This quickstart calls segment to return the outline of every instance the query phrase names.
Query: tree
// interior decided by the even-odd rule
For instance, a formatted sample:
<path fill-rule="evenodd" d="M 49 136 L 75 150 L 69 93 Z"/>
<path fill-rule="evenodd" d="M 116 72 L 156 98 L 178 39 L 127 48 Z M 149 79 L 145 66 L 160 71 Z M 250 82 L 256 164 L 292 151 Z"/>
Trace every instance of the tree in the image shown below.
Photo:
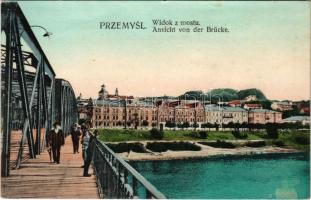
<path fill-rule="evenodd" d="M 132 124 L 132 122 L 131 121 L 127 121 L 126 124 L 129 128 Z"/>
<path fill-rule="evenodd" d="M 207 123 L 205 123 L 201 125 L 201 129 L 202 127 L 205 131 L 205 128 L 207 128 Z"/>
<path fill-rule="evenodd" d="M 164 132 L 159 130 L 156 128 L 152 128 L 150 131 L 150 137 L 153 139 L 159 139 L 157 140 L 163 139 L 164 135 Z"/>
<path fill-rule="evenodd" d="M 142 126 L 147 127 L 149 124 L 147 120 L 143 120 L 142 122 Z"/>
<path fill-rule="evenodd" d="M 189 128 L 190 126 L 189 122 L 184 122 L 182 126 L 184 128 Z"/>
<path fill-rule="evenodd" d="M 305 129 L 310 129 L 310 124 L 304 124 L 303 127 Z"/>
<path fill-rule="evenodd" d="M 199 127 L 199 124 L 196 122 L 192 124 L 192 127 L 195 129 Z"/>
<path fill-rule="evenodd" d="M 262 101 L 259 102 L 264 110 L 265 109 L 271 110 L 271 103 L 272 105 L 271 101 L 267 100 Z"/>
<path fill-rule="evenodd" d="M 191 98 L 193 101 L 193 97 L 192 99 L 191 97 L 191 96 L 196 98 L 197 99 L 201 98 L 199 97 L 204 93 L 201 91 L 188 91 L 183 94 L 179 96 L 178 97 L 178 98 L 183 99 L 191 100 Z M 186 95 L 188 96 L 185 96 Z"/>
<path fill-rule="evenodd" d="M 208 99 L 209 98 L 211 97 L 212 102 L 218 102 L 218 97 L 222 97 L 220 98 L 224 101 L 229 101 L 239 99 L 238 95 L 237 94 L 238 91 L 230 88 L 220 88 L 218 89 L 214 89 L 207 94 Z"/>
<path fill-rule="evenodd" d="M 177 125 L 177 127 L 183 129 L 183 124 L 179 122 Z"/>
<path fill-rule="evenodd" d="M 241 128 L 245 130 L 247 127 L 248 129 L 248 123 L 244 122 L 240 125 Z"/>
<path fill-rule="evenodd" d="M 238 123 L 235 123 L 233 124 L 234 130 L 240 131 L 238 130 L 243 127 L 242 126 L 241 124 L 237 122 Z"/>
<path fill-rule="evenodd" d="M 227 125 L 227 128 L 232 129 L 230 128 L 234 128 L 234 123 L 233 122 L 229 122 Z"/>
<path fill-rule="evenodd" d="M 297 121 L 297 122 L 294 123 L 294 127 L 298 130 L 298 129 L 302 129 L 303 127 L 302 122 Z"/>
<path fill-rule="evenodd" d="M 254 88 L 249 88 L 251 89 L 240 90 L 238 93 L 239 99 L 243 99 L 247 97 L 247 96 L 254 95 L 255 95 L 258 100 L 267 100 L 267 99 L 264 94 L 263 94 L 261 90 Z"/>
<path fill-rule="evenodd" d="M 278 137 L 278 125 L 275 123 L 268 123 L 264 126 L 266 127 L 267 136 L 270 138 L 277 139 Z"/>
<path fill-rule="evenodd" d="M 208 136 L 207 132 L 205 131 L 200 131 L 199 134 L 201 139 L 206 139 Z"/>
<path fill-rule="evenodd" d="M 305 114 L 301 114 L 298 108 L 296 107 L 295 106 L 292 110 L 288 110 L 283 112 L 282 115 L 282 117 L 283 119 L 288 118 L 292 116 L 300 116 Z"/>
<path fill-rule="evenodd" d="M 220 125 L 216 123 L 214 123 L 213 127 L 216 128 L 216 131 L 219 131 L 219 127 Z"/>
<path fill-rule="evenodd" d="M 206 128 L 208 128 L 210 131 L 210 128 L 213 128 L 215 126 L 213 124 L 209 123 L 204 123 L 206 124 L 202 124 L 201 127 L 205 129 Z"/>
<path fill-rule="evenodd" d="M 254 128 L 257 130 L 260 130 L 265 128 L 265 125 L 263 124 L 258 123 L 254 124 Z"/>
<path fill-rule="evenodd" d="M 279 124 L 279 128 L 282 129 L 286 130 L 291 129 L 292 129 L 296 126 L 295 125 L 294 123 L 285 122 L 281 124 Z"/>
<path fill-rule="evenodd" d="M 232 135 L 233 134 L 235 138 L 242 139 L 246 139 L 248 136 L 246 132 L 240 132 L 240 131 L 236 129 L 237 130 L 232 131 Z"/>
<path fill-rule="evenodd" d="M 138 113 L 134 113 L 134 127 L 136 130 L 139 124 L 138 119 Z"/>
<path fill-rule="evenodd" d="M 166 121 L 165 125 L 166 127 L 170 128 L 170 129 L 175 127 L 175 123 L 169 120 L 170 121 Z"/>

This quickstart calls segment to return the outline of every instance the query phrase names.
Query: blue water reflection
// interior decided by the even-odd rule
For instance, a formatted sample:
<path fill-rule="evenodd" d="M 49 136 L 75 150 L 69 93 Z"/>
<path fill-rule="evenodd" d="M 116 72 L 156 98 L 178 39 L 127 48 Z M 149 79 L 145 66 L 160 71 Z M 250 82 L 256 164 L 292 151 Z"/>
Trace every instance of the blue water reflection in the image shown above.
<path fill-rule="evenodd" d="M 131 162 L 131 165 L 135 168 L 153 184 L 165 195 L 170 198 L 235 198 L 266 198 L 310 198 L 310 167 L 308 154 L 283 154 L 281 155 L 269 155 L 239 156 L 193 160 L 152 161 L 142 162 Z"/>

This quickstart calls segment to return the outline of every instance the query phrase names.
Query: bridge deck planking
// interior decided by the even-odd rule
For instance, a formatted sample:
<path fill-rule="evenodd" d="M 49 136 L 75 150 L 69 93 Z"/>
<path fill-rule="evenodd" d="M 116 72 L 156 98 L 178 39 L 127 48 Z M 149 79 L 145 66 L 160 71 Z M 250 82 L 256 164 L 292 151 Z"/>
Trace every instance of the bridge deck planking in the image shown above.
<path fill-rule="evenodd" d="M 22 136 L 22 130 L 14 130 L 11 132 L 10 151 L 10 169 L 14 169 L 16 167 L 16 163 L 18 155 L 20 144 Z M 27 140 L 26 138 L 25 141 L 23 148 L 23 152 L 21 162 L 24 162 L 28 160 L 29 158 L 29 152 Z M 42 129 L 41 134 L 41 139 L 44 133 L 44 129 Z M 34 130 L 33 136 L 35 139 L 35 128 Z"/>
<path fill-rule="evenodd" d="M 81 147 L 79 148 L 80 154 L 73 154 L 71 137 L 67 137 L 65 146 L 61 149 L 61 163 L 58 165 L 50 162 L 50 158 L 46 150 L 36 157 L 36 159 L 30 159 L 23 163 L 22 164 L 20 169 L 16 170 L 10 170 L 10 177 L 2 177 L 1 190 L 1 196 L 5 198 L 90 198 L 94 199 L 99 198 L 95 179 L 94 175 L 90 177 L 83 177 L 83 168 L 80 167 L 83 165 Z M 93 173 L 91 167 L 89 173 Z"/>

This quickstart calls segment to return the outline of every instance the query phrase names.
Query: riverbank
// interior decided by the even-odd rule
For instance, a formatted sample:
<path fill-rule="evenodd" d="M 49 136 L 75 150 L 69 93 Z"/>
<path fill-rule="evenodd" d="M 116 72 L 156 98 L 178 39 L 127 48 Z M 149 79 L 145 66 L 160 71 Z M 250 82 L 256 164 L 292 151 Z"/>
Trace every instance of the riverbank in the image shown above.
<path fill-rule="evenodd" d="M 195 141 L 189 141 L 193 144 L 198 146 L 202 149 L 198 151 L 176 151 L 168 150 L 164 152 L 152 152 L 150 151 L 146 153 L 138 153 L 133 151 L 118 153 L 122 158 L 128 161 L 145 161 L 168 160 L 189 159 L 198 158 L 204 158 L 217 156 L 238 155 L 252 155 L 265 154 L 288 153 L 297 153 L 302 151 L 294 149 L 290 149 L 270 146 L 258 147 L 259 148 L 249 147 L 225 148 L 216 148 L 206 145 L 201 144 Z M 147 141 L 141 141 L 142 145 L 146 145 Z"/>
<path fill-rule="evenodd" d="M 268 137 L 267 133 L 264 131 L 243 131 L 242 133 L 246 135 L 247 137 L 243 139 L 237 138 L 233 135 L 231 131 L 206 131 L 207 137 L 203 139 L 198 136 L 199 131 L 189 130 L 165 130 L 163 138 L 159 141 L 183 141 L 187 142 L 191 141 L 196 142 L 203 142 L 218 141 L 216 140 L 235 142 L 243 141 L 245 142 L 257 140 L 262 140 L 266 142 L 266 146 L 272 146 L 274 150 L 279 148 L 284 149 L 294 149 L 304 151 L 310 151 L 310 130 L 280 130 L 277 138 L 272 139 Z M 106 143 L 115 142 L 145 142 L 143 141 L 155 142 L 156 140 L 152 139 L 149 130 L 139 130 L 117 129 L 99 129 L 99 139 Z M 249 152 L 248 150 L 245 151 Z"/>

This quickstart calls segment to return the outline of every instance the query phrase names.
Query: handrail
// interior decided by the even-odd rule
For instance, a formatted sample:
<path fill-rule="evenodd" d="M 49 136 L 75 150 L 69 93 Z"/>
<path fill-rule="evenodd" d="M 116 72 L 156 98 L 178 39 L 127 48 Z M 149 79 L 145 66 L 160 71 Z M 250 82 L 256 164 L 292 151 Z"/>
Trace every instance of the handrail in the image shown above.
<path fill-rule="evenodd" d="M 138 172 L 130 165 L 126 162 L 118 155 L 113 152 L 108 146 L 101 141 L 99 142 L 113 155 L 114 155 L 117 160 L 133 175 L 143 186 L 151 192 L 152 190 L 155 195 L 153 196 L 156 197 L 159 199 L 165 199 L 166 197 L 161 193 L 148 181 Z"/>
<path fill-rule="evenodd" d="M 95 142 L 95 148 L 93 160 L 93 164 L 95 171 L 97 181 L 101 195 L 101 197 L 110 198 L 147 198 L 166 199 L 166 197 L 129 164 L 123 160 L 120 156 L 116 154 L 103 142 L 96 139 Z M 145 195 L 139 195 L 144 189 Z"/>

